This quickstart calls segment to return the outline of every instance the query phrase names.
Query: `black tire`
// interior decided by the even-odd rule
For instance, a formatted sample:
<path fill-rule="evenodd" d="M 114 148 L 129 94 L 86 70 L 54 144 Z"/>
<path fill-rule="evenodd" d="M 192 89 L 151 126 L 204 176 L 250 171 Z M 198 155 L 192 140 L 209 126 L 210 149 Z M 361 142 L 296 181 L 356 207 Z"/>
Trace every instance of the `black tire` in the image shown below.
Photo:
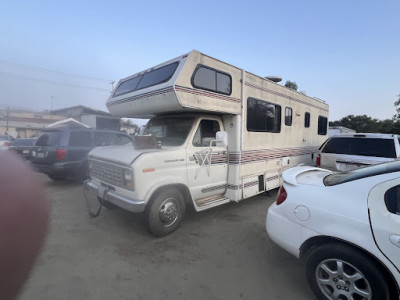
<path fill-rule="evenodd" d="M 114 204 L 110 202 L 104 200 L 101 202 L 103 206 L 104 207 L 108 209 L 114 209 L 118 207 Z"/>
<path fill-rule="evenodd" d="M 86 180 L 90 178 L 89 170 L 88 165 L 89 164 L 85 163 L 77 170 L 76 178 L 77 178 L 79 182 L 83 183 Z"/>
<path fill-rule="evenodd" d="M 158 237 L 166 236 L 176 230 L 183 218 L 186 208 L 185 202 L 183 196 L 180 191 L 174 188 L 167 188 L 158 192 L 150 201 L 145 212 L 145 219 L 147 227 L 152 234 Z"/>
<path fill-rule="evenodd" d="M 60 177 L 49 174 L 47 174 L 49 178 L 55 181 L 57 181 L 65 179 L 65 177 Z"/>
<path fill-rule="evenodd" d="M 375 299 L 384 300 L 390 298 L 389 288 L 381 267 L 372 259 L 362 251 L 346 244 L 338 243 L 328 243 L 311 250 L 306 257 L 306 273 L 308 282 L 311 288 L 318 299 Z M 350 276 L 358 276 L 352 278 Z"/>

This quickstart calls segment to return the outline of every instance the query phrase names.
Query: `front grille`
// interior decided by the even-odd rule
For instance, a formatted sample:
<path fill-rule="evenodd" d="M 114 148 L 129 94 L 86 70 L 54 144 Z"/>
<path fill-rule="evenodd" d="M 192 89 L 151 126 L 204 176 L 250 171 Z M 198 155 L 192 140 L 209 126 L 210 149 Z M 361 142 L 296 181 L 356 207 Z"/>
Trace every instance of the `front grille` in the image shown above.
<path fill-rule="evenodd" d="M 124 177 L 124 170 L 127 168 L 113 164 L 105 162 L 94 160 L 90 160 L 90 172 L 92 176 L 100 180 L 109 184 L 124 187 L 123 179 Z"/>

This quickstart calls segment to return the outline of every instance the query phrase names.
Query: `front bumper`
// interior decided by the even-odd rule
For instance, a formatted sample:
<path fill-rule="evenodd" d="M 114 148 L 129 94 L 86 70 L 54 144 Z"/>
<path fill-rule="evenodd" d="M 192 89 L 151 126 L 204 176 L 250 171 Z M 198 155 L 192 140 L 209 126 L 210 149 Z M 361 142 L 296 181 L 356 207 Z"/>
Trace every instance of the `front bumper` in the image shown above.
<path fill-rule="evenodd" d="M 133 199 L 122 196 L 118 194 L 114 191 L 108 188 L 102 186 L 98 186 L 89 180 L 85 182 L 83 191 L 85 197 L 89 202 L 98 201 L 101 203 L 105 201 L 109 202 L 123 209 L 127 210 L 131 212 L 143 212 L 145 209 L 145 202 L 141 200 Z"/>

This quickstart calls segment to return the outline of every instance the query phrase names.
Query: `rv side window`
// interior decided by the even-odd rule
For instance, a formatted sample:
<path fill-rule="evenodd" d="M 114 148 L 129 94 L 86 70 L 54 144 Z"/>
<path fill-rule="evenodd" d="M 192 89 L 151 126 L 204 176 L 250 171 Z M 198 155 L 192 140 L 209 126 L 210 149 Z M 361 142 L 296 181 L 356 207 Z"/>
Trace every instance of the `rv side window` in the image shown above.
<path fill-rule="evenodd" d="M 310 114 L 311 113 L 307 112 L 305 114 L 305 123 L 304 123 L 306 128 L 309 128 L 310 126 Z"/>
<path fill-rule="evenodd" d="M 326 117 L 320 116 L 318 118 L 318 135 L 325 135 L 327 134 L 328 120 Z"/>
<path fill-rule="evenodd" d="M 212 91 L 218 93 L 229 95 L 231 94 L 232 86 L 232 80 L 230 75 L 221 71 L 216 70 L 205 66 L 199 65 L 196 69 L 192 77 L 192 85 L 197 88 Z"/>
<path fill-rule="evenodd" d="M 279 133 L 281 130 L 281 106 L 272 103 L 257 99 L 253 98 L 248 98 L 247 103 L 247 131 L 264 132 L 270 132 Z"/>
<path fill-rule="evenodd" d="M 292 108 L 290 107 L 286 107 L 285 110 L 285 125 L 287 126 L 291 126 L 292 124 Z"/>
<path fill-rule="evenodd" d="M 141 75 L 136 76 L 121 83 L 117 88 L 114 93 L 113 97 L 114 97 L 152 86 L 166 82 L 172 77 L 176 70 L 179 62 L 175 62 L 170 64 L 151 71 Z"/>
<path fill-rule="evenodd" d="M 218 121 L 212 120 L 201 120 L 201 121 L 193 139 L 193 146 L 198 147 L 210 147 L 210 145 L 211 141 L 215 140 L 217 131 L 220 131 L 220 126 Z"/>

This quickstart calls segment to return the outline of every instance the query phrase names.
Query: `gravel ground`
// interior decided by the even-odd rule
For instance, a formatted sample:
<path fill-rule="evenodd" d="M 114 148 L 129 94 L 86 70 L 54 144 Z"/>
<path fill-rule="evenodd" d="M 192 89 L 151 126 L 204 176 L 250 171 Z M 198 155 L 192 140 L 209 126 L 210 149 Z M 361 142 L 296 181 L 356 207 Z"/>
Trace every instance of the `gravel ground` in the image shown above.
<path fill-rule="evenodd" d="M 183 222 L 176 232 L 164 238 L 156 238 L 149 234 L 142 224 L 141 215 L 129 213 L 120 209 L 104 209 L 98 218 L 92 219 L 88 216 L 82 192 L 82 186 L 75 181 L 52 181 L 42 174 L 38 174 L 46 187 L 51 207 L 51 218 L 49 232 L 46 243 L 29 280 L 20 295 L 19 299 L 281 299 L 314 299 L 307 284 L 301 263 L 294 257 L 282 250 L 269 239 L 265 229 L 265 217 L 268 207 L 274 200 L 277 191 L 271 191 L 270 197 L 262 195 L 245 200 L 240 203 L 231 203 L 199 213 L 189 210 Z"/>

